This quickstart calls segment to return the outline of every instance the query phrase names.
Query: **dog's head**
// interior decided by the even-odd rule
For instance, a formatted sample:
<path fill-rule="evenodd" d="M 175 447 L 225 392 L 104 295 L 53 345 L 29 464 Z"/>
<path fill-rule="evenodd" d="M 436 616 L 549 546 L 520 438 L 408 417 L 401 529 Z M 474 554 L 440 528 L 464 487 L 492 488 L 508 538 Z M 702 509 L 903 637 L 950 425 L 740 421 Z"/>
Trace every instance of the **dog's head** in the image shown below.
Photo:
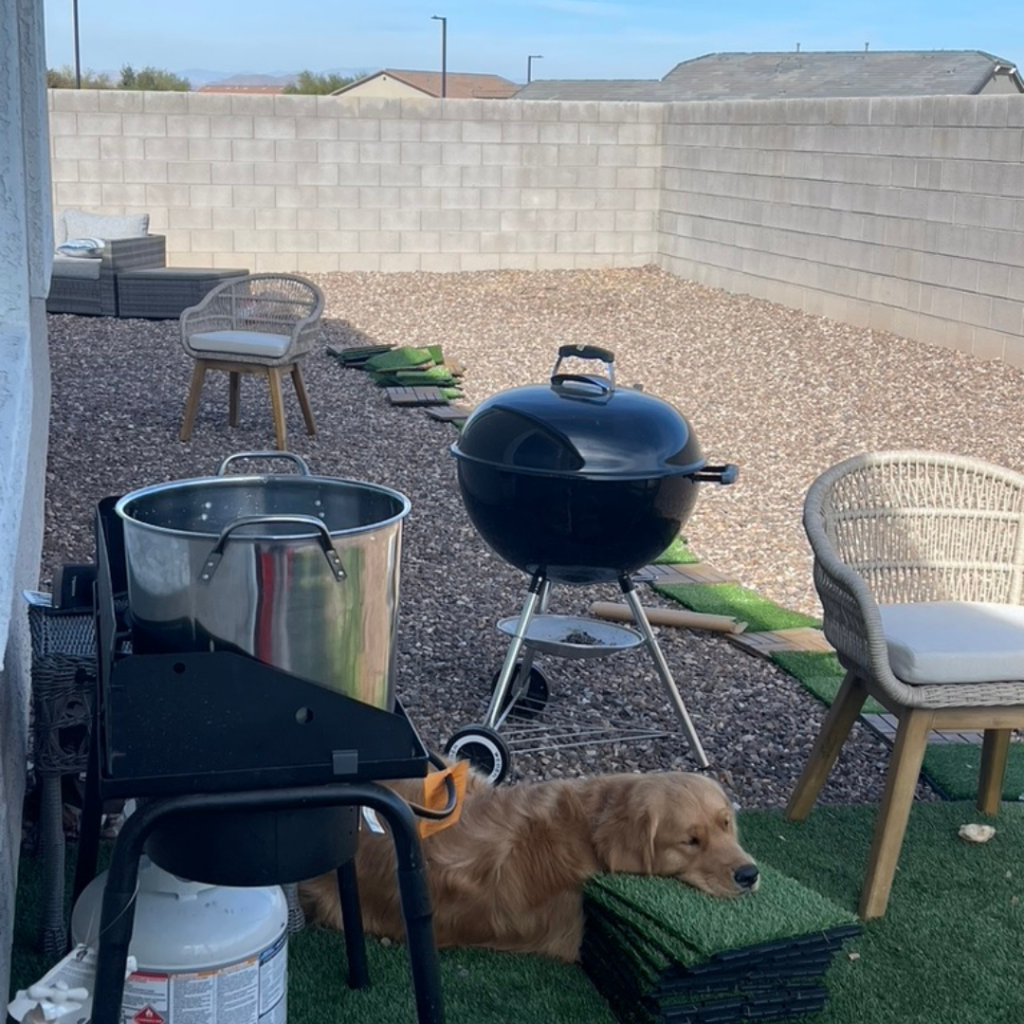
<path fill-rule="evenodd" d="M 710 778 L 694 774 L 676 772 L 660 774 L 618 776 L 605 793 L 606 800 L 595 812 L 593 836 L 597 857 L 606 871 L 674 877 L 712 895 L 732 897 L 756 889 L 760 877 L 755 863 L 739 844 L 733 808 L 724 790 Z"/>

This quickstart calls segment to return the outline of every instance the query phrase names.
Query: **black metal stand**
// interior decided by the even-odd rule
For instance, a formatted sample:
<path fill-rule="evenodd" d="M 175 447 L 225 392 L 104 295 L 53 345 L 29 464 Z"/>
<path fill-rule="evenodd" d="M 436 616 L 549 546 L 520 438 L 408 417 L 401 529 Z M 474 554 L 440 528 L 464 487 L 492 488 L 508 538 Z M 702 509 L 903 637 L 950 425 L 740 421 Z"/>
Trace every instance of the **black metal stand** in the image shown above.
<path fill-rule="evenodd" d="M 432 913 L 426 881 L 425 866 L 412 812 L 396 794 L 374 783 L 290 788 L 281 790 L 189 795 L 163 798 L 147 802 L 127 819 L 115 843 L 103 897 L 92 1021 L 96 1024 L 120 1024 L 126 964 L 134 919 L 134 898 L 138 882 L 139 864 L 146 839 L 160 823 L 173 816 L 205 811 L 280 810 L 292 807 L 367 806 L 382 814 L 390 826 L 395 846 L 399 889 L 417 1013 L 418 1024 L 443 1024 L 444 1018 L 437 955 L 432 932 Z M 350 975 L 366 983 L 365 952 L 352 957 L 353 937 L 347 936 Z"/>
<path fill-rule="evenodd" d="M 229 651 L 129 654 L 130 632 L 116 609 L 115 595 L 124 592 L 123 536 L 106 498 L 97 511 L 96 627 L 99 677 L 74 894 L 76 898 L 96 873 L 102 801 L 116 797 L 141 798 L 116 839 L 103 897 L 93 1011 L 93 1024 L 120 1024 L 126 961 L 132 932 L 139 863 L 148 839 L 156 844 L 162 827 L 228 818 L 236 845 L 235 823 L 250 816 L 303 815 L 322 818 L 319 840 L 300 829 L 280 829 L 267 844 L 253 843 L 254 830 L 228 863 L 202 866 L 226 879 L 196 874 L 194 880 L 239 885 L 277 884 L 337 870 L 351 987 L 365 987 L 368 975 L 354 864 L 355 832 L 339 834 L 326 815 L 339 808 L 369 807 L 381 813 L 392 829 L 398 883 L 419 1024 L 443 1024 L 443 1006 L 425 867 L 413 813 L 405 802 L 375 781 L 426 775 L 430 758 L 398 701 L 392 711 L 374 707 L 241 654 Z M 303 856 L 312 847 L 312 861 Z"/>

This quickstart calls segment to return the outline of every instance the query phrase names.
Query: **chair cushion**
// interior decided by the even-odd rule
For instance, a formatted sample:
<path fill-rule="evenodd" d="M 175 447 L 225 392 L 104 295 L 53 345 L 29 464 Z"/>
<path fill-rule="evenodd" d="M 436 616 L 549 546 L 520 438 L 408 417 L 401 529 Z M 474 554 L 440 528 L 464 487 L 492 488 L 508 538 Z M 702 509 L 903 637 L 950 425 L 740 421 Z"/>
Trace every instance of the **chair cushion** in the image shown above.
<path fill-rule="evenodd" d="M 76 278 L 86 280 L 99 280 L 102 260 L 98 258 L 73 257 L 58 254 L 53 257 L 52 276 L 67 278 Z"/>
<path fill-rule="evenodd" d="M 217 354 L 271 358 L 283 356 L 291 341 L 291 336 L 250 331 L 228 330 L 221 330 L 191 334 L 188 339 L 189 343 L 194 349 Z"/>
<path fill-rule="evenodd" d="M 1024 680 L 1024 606 L 969 602 L 931 602 L 879 606 L 892 670 L 899 679 L 912 684 L 975 683 Z"/>
<path fill-rule="evenodd" d="M 64 210 L 65 239 L 74 239 L 88 237 L 95 237 L 108 240 L 142 237 L 148 234 L 149 214 L 125 215 L 118 216 L 93 214 L 73 209 Z"/>

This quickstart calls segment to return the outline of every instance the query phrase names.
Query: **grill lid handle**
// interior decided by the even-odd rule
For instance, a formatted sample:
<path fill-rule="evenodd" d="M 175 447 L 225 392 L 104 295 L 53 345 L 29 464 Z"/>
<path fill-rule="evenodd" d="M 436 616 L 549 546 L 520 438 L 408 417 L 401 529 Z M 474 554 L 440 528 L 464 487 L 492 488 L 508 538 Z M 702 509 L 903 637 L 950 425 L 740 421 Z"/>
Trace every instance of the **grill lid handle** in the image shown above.
<path fill-rule="evenodd" d="M 336 580 L 342 583 L 346 578 L 346 573 L 339 557 L 332 544 L 329 530 L 324 522 L 314 516 L 293 514 L 243 516 L 228 524 L 222 531 L 216 543 L 204 563 L 199 575 L 199 583 L 209 584 L 223 556 L 224 550 L 232 532 L 239 528 L 246 526 L 268 524 L 297 524 L 307 526 L 315 530 L 327 561 Z"/>
<path fill-rule="evenodd" d="M 557 388 L 568 382 L 586 383 L 599 389 L 606 395 L 614 390 L 614 353 L 610 350 L 591 345 L 581 345 L 567 344 L 559 347 L 556 361 L 551 374 L 551 385 Z M 575 358 L 593 360 L 599 360 L 605 364 L 606 378 L 592 377 L 587 375 L 559 373 L 562 361 L 567 358 Z"/>
<path fill-rule="evenodd" d="M 692 478 L 699 482 L 706 482 L 717 483 L 721 485 L 729 485 L 734 483 L 738 477 L 739 467 L 734 464 L 725 464 L 723 465 L 706 465 L 692 474 Z"/>

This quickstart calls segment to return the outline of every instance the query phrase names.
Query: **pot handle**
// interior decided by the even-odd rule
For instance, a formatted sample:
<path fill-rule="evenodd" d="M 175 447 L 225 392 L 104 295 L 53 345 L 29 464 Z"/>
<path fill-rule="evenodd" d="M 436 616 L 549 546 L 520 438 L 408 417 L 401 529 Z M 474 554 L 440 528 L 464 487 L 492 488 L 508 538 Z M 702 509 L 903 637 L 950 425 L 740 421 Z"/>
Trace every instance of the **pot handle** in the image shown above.
<path fill-rule="evenodd" d="M 694 481 L 716 483 L 723 485 L 733 484 L 738 479 L 739 467 L 734 464 L 725 464 L 723 465 L 706 465 L 692 474 Z"/>
<path fill-rule="evenodd" d="M 235 453 L 225 458 L 220 465 L 216 473 L 217 476 L 224 476 L 229 466 L 233 461 L 245 459 L 284 459 L 290 461 L 297 467 L 299 474 L 310 477 L 311 472 L 307 463 L 300 457 L 292 453 L 275 450 L 270 451 L 247 451 Z"/>
<path fill-rule="evenodd" d="M 552 384 L 557 384 L 567 380 L 586 380 L 592 382 L 597 382 L 596 378 L 585 377 L 569 374 L 559 374 L 559 368 L 563 359 L 568 358 L 593 359 L 602 361 L 605 365 L 607 376 L 606 390 L 611 391 L 614 387 L 614 353 L 610 350 L 591 345 L 583 345 L 567 344 L 559 347 L 556 360 L 551 375 Z"/>
<path fill-rule="evenodd" d="M 313 516 L 299 514 L 291 515 L 263 515 L 243 516 L 229 524 L 223 529 L 216 543 L 204 563 L 199 576 L 199 582 L 205 584 L 210 582 L 223 556 L 224 549 L 233 531 L 244 526 L 260 524 L 296 524 L 308 526 L 317 531 L 319 541 L 331 570 L 337 581 L 341 582 L 346 579 L 346 573 L 339 557 L 332 544 L 330 534 L 325 524 L 319 519 Z"/>

